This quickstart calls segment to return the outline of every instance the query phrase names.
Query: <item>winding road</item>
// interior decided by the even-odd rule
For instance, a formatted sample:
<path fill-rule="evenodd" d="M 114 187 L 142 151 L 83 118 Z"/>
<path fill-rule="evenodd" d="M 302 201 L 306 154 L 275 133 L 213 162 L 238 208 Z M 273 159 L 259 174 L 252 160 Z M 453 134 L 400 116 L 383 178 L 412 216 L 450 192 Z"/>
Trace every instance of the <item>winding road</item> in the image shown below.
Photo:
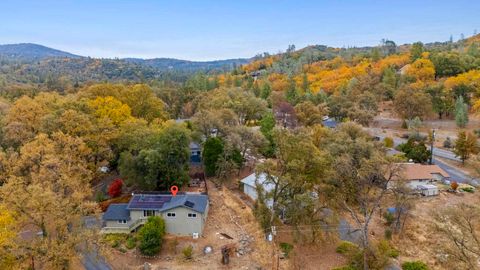
<path fill-rule="evenodd" d="M 437 165 L 444 170 L 450 175 L 450 179 L 457 182 L 462 183 L 473 184 L 472 181 L 478 182 L 478 180 L 470 176 L 464 172 L 450 165 L 445 162 L 438 159 L 437 157 L 454 161 L 461 162 L 461 160 L 451 151 L 446 150 L 437 148 L 433 148 L 433 163 Z M 377 137 L 381 140 L 384 140 L 386 136 L 383 134 L 382 129 L 376 128 L 366 128 L 366 130 L 371 132 L 372 135 Z M 395 147 L 403 143 L 407 142 L 407 140 L 402 138 L 394 137 L 393 136 L 394 146 Z M 391 153 L 393 153 L 397 150 L 392 150 Z"/>

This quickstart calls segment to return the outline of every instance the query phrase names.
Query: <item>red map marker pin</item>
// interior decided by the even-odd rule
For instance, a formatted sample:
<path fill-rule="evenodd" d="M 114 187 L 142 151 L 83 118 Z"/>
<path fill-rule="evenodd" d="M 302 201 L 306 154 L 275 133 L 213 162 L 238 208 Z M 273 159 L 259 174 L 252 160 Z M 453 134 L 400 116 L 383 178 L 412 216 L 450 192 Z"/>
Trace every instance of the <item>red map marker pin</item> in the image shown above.
<path fill-rule="evenodd" d="M 171 186 L 170 190 L 174 197 L 175 195 L 176 197 L 176 195 L 178 191 L 178 187 L 176 186 Z"/>

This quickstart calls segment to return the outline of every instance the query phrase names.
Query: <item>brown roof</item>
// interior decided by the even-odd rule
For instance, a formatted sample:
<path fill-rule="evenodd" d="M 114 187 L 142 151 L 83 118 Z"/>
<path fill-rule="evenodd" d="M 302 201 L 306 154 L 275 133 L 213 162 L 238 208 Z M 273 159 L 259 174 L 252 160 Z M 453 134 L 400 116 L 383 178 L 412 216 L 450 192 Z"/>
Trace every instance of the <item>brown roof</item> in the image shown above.
<path fill-rule="evenodd" d="M 440 166 L 434 165 L 427 165 L 412 163 L 401 163 L 400 165 L 399 163 L 401 170 L 401 174 L 404 178 L 405 180 L 428 179 L 432 179 L 433 177 L 432 173 L 433 174 L 439 174 L 443 176 L 444 177 L 449 177 L 449 174 L 439 167 Z"/>

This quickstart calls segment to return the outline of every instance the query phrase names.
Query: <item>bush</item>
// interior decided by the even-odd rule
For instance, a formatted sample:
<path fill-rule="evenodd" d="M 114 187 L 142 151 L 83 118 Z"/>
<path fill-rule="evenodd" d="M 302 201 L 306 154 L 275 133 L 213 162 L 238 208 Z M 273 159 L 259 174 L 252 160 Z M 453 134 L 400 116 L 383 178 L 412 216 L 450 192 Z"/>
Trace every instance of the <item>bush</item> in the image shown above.
<path fill-rule="evenodd" d="M 405 270 L 427 270 L 429 269 L 427 265 L 424 263 L 420 261 L 414 261 L 410 262 L 406 262 L 402 264 L 402 269 Z"/>
<path fill-rule="evenodd" d="M 136 241 L 137 241 L 135 237 L 129 237 L 127 240 L 125 245 L 127 249 L 132 249 L 136 247 Z"/>
<path fill-rule="evenodd" d="M 106 198 L 105 194 L 101 191 L 97 191 L 95 197 L 96 202 L 102 202 L 106 200 Z"/>
<path fill-rule="evenodd" d="M 452 142 L 450 138 L 451 137 L 447 137 L 445 141 L 443 142 L 443 146 L 446 148 L 452 148 L 453 144 L 452 146 Z"/>
<path fill-rule="evenodd" d="M 280 247 L 283 252 L 285 255 L 285 257 L 288 257 L 289 253 L 293 250 L 293 245 L 289 243 L 283 242 L 281 244 L 280 242 Z"/>
<path fill-rule="evenodd" d="M 452 189 L 452 190 L 456 191 L 457 190 L 459 185 L 458 184 L 458 183 L 454 181 L 454 182 L 451 183 L 450 186 Z"/>
<path fill-rule="evenodd" d="M 389 228 L 387 228 L 384 233 L 386 239 L 390 240 L 392 237 L 392 230 Z"/>
<path fill-rule="evenodd" d="M 115 248 L 119 247 L 121 243 L 125 240 L 125 235 L 119 234 L 107 234 L 104 238 L 107 243 L 113 248 Z"/>
<path fill-rule="evenodd" d="M 115 179 L 110 185 L 108 189 L 108 193 L 110 197 L 115 198 L 121 195 L 123 183 L 124 182 L 120 179 Z"/>
<path fill-rule="evenodd" d="M 463 187 L 465 188 L 461 188 L 461 192 L 462 191 L 470 193 L 474 193 L 474 188 L 470 187 Z"/>
<path fill-rule="evenodd" d="M 157 216 L 151 216 L 144 225 L 139 231 L 138 235 L 140 242 L 139 248 L 141 253 L 145 255 L 150 256 L 157 254 L 161 250 L 163 239 L 164 234 L 165 236 L 165 222 L 161 217 Z"/>
<path fill-rule="evenodd" d="M 338 247 L 337 246 L 336 251 L 337 253 L 345 255 L 345 254 L 350 253 L 359 249 L 358 248 L 354 243 L 346 241 L 342 241 Z"/>
<path fill-rule="evenodd" d="M 395 220 L 395 218 L 393 214 L 393 213 L 387 211 L 384 215 L 385 221 L 386 219 L 386 223 L 389 227 Z"/>
<path fill-rule="evenodd" d="M 385 137 L 384 141 L 385 147 L 390 148 L 394 147 L 394 143 L 393 139 L 389 137 Z"/>
<path fill-rule="evenodd" d="M 192 245 L 190 245 L 186 247 L 182 250 L 183 255 L 186 260 L 191 260 L 193 256 L 193 249 Z"/>

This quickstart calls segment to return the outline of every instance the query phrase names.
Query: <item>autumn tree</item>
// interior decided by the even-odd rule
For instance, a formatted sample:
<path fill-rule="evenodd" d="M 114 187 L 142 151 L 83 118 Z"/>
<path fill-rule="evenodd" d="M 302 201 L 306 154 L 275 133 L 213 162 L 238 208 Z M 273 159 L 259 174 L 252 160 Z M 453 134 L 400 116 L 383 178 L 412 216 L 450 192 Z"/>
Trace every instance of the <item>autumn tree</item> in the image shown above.
<path fill-rule="evenodd" d="M 430 60 L 422 58 L 420 58 L 413 62 L 407 69 L 405 75 L 413 78 L 418 81 L 430 81 L 434 80 L 435 76 L 435 68 L 433 64 Z"/>
<path fill-rule="evenodd" d="M 368 263 L 368 259 L 372 254 L 370 239 L 370 224 L 372 219 L 387 191 L 390 182 L 393 178 L 398 177 L 398 169 L 389 158 L 385 156 L 383 149 L 370 140 L 369 135 L 357 125 L 350 123 L 339 126 L 339 131 L 331 141 L 325 145 L 335 159 L 332 167 L 335 170 L 333 180 L 330 182 L 333 202 L 339 208 L 344 210 L 349 214 L 361 233 L 361 246 L 363 250 L 363 261 L 364 269 L 369 269 Z"/>
<path fill-rule="evenodd" d="M 323 104 L 316 106 L 310 101 L 305 101 L 300 103 L 295 106 L 295 112 L 299 122 L 300 123 L 305 126 L 311 126 L 317 124 L 321 124 L 324 116 L 328 115 L 328 109 L 326 105 L 327 104 Z"/>
<path fill-rule="evenodd" d="M 394 107 L 396 112 L 404 119 L 412 119 L 416 117 L 422 118 L 428 115 L 432 110 L 432 105 L 429 96 L 421 91 L 418 91 L 411 89 L 406 88 L 398 91 L 395 97 L 394 102 Z"/>
<path fill-rule="evenodd" d="M 455 142 L 454 153 L 461 159 L 463 164 L 472 154 L 477 154 L 479 151 L 479 147 L 478 145 L 476 136 L 474 134 L 470 133 L 467 134 L 465 131 L 460 131 L 457 136 L 457 140 L 455 140 Z"/>
<path fill-rule="evenodd" d="M 98 118 L 106 119 L 110 120 L 113 124 L 118 125 L 123 122 L 127 120 L 131 119 L 131 110 L 128 105 L 123 103 L 117 99 L 111 96 L 105 97 L 97 97 L 96 99 L 89 101 L 88 104 Z"/>
<path fill-rule="evenodd" d="M 272 201 L 272 211 L 276 214 L 271 216 L 270 224 L 272 224 L 274 217 L 284 208 L 291 203 L 290 199 L 307 191 L 312 190 L 314 186 L 322 182 L 329 173 L 329 169 L 330 161 L 327 153 L 317 148 L 312 142 L 309 135 L 301 133 L 295 133 L 286 129 L 281 129 L 274 132 L 275 142 L 277 146 L 276 151 L 276 159 L 269 159 L 265 162 L 257 166 L 256 170 L 259 174 L 263 173 L 267 176 L 264 184 L 270 185 L 274 188 L 267 192 L 265 198 Z"/>
<path fill-rule="evenodd" d="M 434 224 L 433 228 L 438 232 L 437 237 L 437 248 L 445 254 L 445 262 L 450 269 L 480 269 L 478 262 L 480 259 L 480 239 L 478 234 L 480 231 L 480 207 L 463 203 L 454 207 L 449 207 L 443 210 L 437 211 L 434 217 Z"/>
<path fill-rule="evenodd" d="M 24 96 L 14 102 L 8 113 L 5 117 L 4 138 L 6 142 L 13 146 L 17 146 L 33 138 L 39 131 L 42 123 L 42 119 L 48 112 L 48 108 L 46 108 L 30 97 Z"/>
<path fill-rule="evenodd" d="M 18 239 L 17 244 L 12 252 L 17 254 L 17 260 L 21 262 L 30 261 L 33 257 L 35 264 L 47 269 L 67 269 L 71 259 L 76 257 L 80 244 L 90 245 L 96 242 L 92 231 L 84 226 L 84 216 L 95 215 L 96 207 L 89 199 L 92 194 L 90 186 L 91 172 L 87 167 L 90 151 L 81 139 L 68 136 L 62 133 L 55 133 L 50 137 L 44 134 L 40 134 L 20 148 L 18 155 L 13 155 L 10 160 L 12 163 L 11 170 L 7 172 L 7 181 L 0 189 L 0 194 L 6 207 L 17 214 L 17 230 L 30 232 L 34 237 L 27 239 Z"/>
<path fill-rule="evenodd" d="M 16 265 L 16 261 L 15 256 L 12 254 L 11 250 L 15 248 L 15 240 L 17 233 L 15 229 L 17 224 L 15 217 L 13 212 L 7 209 L 5 205 L 0 204 L 0 269 L 14 269 Z"/>

